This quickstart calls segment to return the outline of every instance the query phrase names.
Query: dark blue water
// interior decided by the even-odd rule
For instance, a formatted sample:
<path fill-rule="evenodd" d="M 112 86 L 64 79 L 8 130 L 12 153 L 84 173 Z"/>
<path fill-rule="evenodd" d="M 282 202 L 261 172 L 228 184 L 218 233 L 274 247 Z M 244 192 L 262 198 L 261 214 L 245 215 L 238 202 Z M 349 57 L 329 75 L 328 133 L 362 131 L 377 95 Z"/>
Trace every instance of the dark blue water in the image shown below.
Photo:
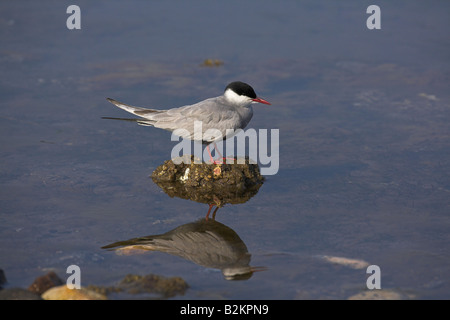
<path fill-rule="evenodd" d="M 296 1 L 275 2 L 263 1 L 212 3 L 206 1 L 170 2 L 77 1 L 81 9 L 81 30 L 66 29 L 67 9 L 71 1 L 12 1 L 0 3 L 0 162 L 0 264 L 11 287 L 28 287 L 35 277 L 54 269 L 63 279 L 68 265 L 80 265 L 83 285 L 113 285 L 128 273 L 183 277 L 191 287 L 181 299 L 345 299 L 366 289 L 367 271 L 325 261 L 323 255 L 360 260 L 380 267 L 382 289 L 395 291 L 408 298 L 449 299 L 450 155 L 450 95 L 448 91 L 450 76 L 449 4 L 445 1 L 381 1 L 381 30 L 366 29 L 366 9 L 372 2 Z M 106 96 L 135 105 L 162 108 L 180 106 L 221 94 L 227 83 L 236 79 L 250 83 L 272 106 L 258 105 L 249 127 L 257 129 L 280 129 L 280 171 L 267 179 L 257 194 L 244 204 L 228 205 L 218 210 L 216 220 L 232 230 L 244 244 L 251 256 L 250 266 L 267 268 L 242 281 L 227 281 L 220 269 L 197 264 L 186 258 L 157 251 L 136 255 L 120 255 L 100 248 L 114 242 L 142 236 L 162 234 L 205 217 L 209 205 L 167 196 L 149 177 L 155 168 L 170 158 L 173 143 L 168 132 L 127 123 L 103 120 L 102 116 L 122 117 L 128 116 L 105 100 Z M 203 66 L 205 59 L 218 59 L 224 64 L 214 67 Z"/>

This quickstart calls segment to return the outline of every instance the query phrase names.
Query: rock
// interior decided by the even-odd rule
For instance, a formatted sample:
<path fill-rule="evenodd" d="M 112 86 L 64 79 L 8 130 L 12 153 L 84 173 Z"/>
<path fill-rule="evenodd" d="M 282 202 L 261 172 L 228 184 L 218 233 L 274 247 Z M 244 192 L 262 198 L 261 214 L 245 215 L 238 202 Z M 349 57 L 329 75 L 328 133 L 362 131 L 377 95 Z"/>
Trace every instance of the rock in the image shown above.
<path fill-rule="evenodd" d="M 7 282 L 6 277 L 3 270 L 1 268 L 0 271 L 0 289 L 2 289 L 3 284 L 5 284 Z"/>
<path fill-rule="evenodd" d="M 201 65 L 201 66 L 206 67 L 218 67 L 223 65 L 224 63 L 223 61 L 216 59 L 205 59 Z"/>
<path fill-rule="evenodd" d="M 264 181 L 264 177 L 260 173 L 258 164 L 250 164 L 248 158 L 240 160 L 245 160 L 245 164 L 209 164 L 205 163 L 195 164 L 193 155 L 189 164 L 183 163 L 179 158 L 172 160 L 168 160 L 154 170 L 151 177 L 154 182 L 166 193 L 171 197 L 178 197 L 202 203 L 213 204 L 220 207 L 228 203 L 233 204 L 244 203 L 256 194 Z M 180 164 L 174 164 L 180 162 Z"/>
<path fill-rule="evenodd" d="M 46 274 L 35 279 L 28 289 L 30 291 L 36 293 L 40 295 L 52 287 L 59 286 L 65 283 L 57 276 L 55 272 L 51 271 Z"/>
<path fill-rule="evenodd" d="M 353 269 L 364 269 L 368 267 L 369 263 L 363 260 L 346 258 L 344 257 L 329 256 L 323 255 L 325 256 L 320 256 L 320 258 L 332 263 L 341 265 L 349 267 Z"/>
<path fill-rule="evenodd" d="M 104 295 L 82 287 L 81 289 L 70 289 L 65 285 L 53 287 L 46 291 L 42 294 L 42 298 L 46 300 L 107 300 L 107 297 Z"/>
<path fill-rule="evenodd" d="M 150 274 L 143 276 L 130 274 L 123 279 L 119 285 L 127 289 L 125 290 L 131 294 L 146 293 L 156 293 L 161 294 L 164 298 L 172 297 L 176 295 L 184 295 L 184 294 L 188 287 L 187 283 L 183 279 L 179 277 L 175 277 L 167 278 L 161 276 Z"/>
<path fill-rule="evenodd" d="M 408 299 L 410 298 L 406 295 L 401 293 L 393 290 L 386 290 L 382 289 L 378 290 L 374 289 L 369 291 L 369 290 L 361 292 L 352 296 L 347 299 L 350 300 L 403 300 Z"/>
<path fill-rule="evenodd" d="M 183 295 L 189 286 L 181 277 L 175 277 L 167 278 L 152 274 L 145 275 L 145 276 L 129 274 L 123 278 L 117 286 L 109 287 L 91 286 L 87 287 L 91 290 L 105 294 L 123 292 L 130 294 L 140 294 L 144 293 L 157 294 L 161 298 L 169 298 L 178 295 Z"/>
<path fill-rule="evenodd" d="M 0 291 L 0 300 L 41 300 L 41 297 L 37 294 L 21 288 L 8 288 Z"/>

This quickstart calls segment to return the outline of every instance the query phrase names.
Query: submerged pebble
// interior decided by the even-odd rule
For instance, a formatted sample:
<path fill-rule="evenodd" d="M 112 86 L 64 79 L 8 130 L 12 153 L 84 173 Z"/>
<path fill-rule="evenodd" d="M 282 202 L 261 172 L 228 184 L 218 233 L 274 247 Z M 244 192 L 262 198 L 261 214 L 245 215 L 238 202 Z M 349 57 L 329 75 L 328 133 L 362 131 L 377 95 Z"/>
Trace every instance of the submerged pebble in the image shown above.
<path fill-rule="evenodd" d="M 22 288 L 9 288 L 1 290 L 0 291 L 0 300 L 41 300 L 41 298 L 38 294 L 34 293 Z"/>
<path fill-rule="evenodd" d="M 206 67 L 218 67 L 223 65 L 225 63 L 221 60 L 217 59 L 205 59 L 201 65 L 201 66 Z"/>
<path fill-rule="evenodd" d="M 369 263 L 363 260 L 357 259 L 352 259 L 343 257 L 331 256 L 324 255 L 319 257 L 325 260 L 332 263 L 349 267 L 353 269 L 363 269 L 368 267 Z"/>
<path fill-rule="evenodd" d="M 103 295 L 107 295 L 111 293 L 119 293 L 121 292 L 131 294 L 156 294 L 158 298 L 169 298 L 178 295 L 183 295 L 189 286 L 181 277 L 172 277 L 168 278 L 158 275 L 150 274 L 142 276 L 140 275 L 128 274 L 115 286 L 106 287 L 98 286 L 89 286 L 88 289 Z"/>
<path fill-rule="evenodd" d="M 410 299 L 411 297 L 400 292 L 392 290 L 386 290 L 382 289 L 384 290 L 376 290 L 364 291 L 349 297 L 348 300 L 401 300 Z"/>
<path fill-rule="evenodd" d="M 53 287 L 61 285 L 65 283 L 59 278 L 55 272 L 51 271 L 46 274 L 35 279 L 28 289 L 31 293 L 32 292 L 36 293 L 40 295 L 49 289 Z"/>
<path fill-rule="evenodd" d="M 6 277 L 3 270 L 1 268 L 0 270 L 0 289 L 2 288 L 3 284 L 7 282 Z"/>

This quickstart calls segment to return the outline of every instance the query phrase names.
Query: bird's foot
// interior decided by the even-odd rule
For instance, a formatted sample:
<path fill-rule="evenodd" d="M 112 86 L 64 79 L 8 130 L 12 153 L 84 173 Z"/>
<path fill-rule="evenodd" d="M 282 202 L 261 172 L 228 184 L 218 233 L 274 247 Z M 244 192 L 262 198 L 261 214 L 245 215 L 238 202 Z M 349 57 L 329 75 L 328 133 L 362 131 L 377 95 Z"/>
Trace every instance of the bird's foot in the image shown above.
<path fill-rule="evenodd" d="M 223 157 L 223 158 L 215 160 L 214 159 L 210 159 L 210 160 L 212 163 L 213 164 L 225 164 L 229 163 L 234 164 L 234 163 L 236 160 L 235 158 L 231 157 Z"/>

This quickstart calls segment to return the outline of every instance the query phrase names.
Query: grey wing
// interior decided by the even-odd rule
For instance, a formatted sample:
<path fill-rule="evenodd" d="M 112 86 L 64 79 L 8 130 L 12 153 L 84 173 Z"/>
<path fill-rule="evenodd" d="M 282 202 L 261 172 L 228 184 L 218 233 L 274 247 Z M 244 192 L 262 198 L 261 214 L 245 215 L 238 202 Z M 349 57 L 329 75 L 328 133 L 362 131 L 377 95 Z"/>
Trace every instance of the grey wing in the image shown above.
<path fill-rule="evenodd" d="M 195 104 L 166 110 L 159 110 L 137 107 L 125 104 L 109 98 L 106 99 L 121 109 L 143 118 L 142 120 L 137 119 L 136 122 L 141 125 L 152 126 L 174 132 L 177 135 L 191 140 L 212 142 L 213 141 L 222 140 L 227 134 L 228 129 L 234 130 L 245 127 L 252 116 L 252 112 L 250 108 L 246 114 L 241 114 L 234 108 L 224 103 L 222 96 L 205 100 Z"/>
<path fill-rule="evenodd" d="M 213 141 L 222 139 L 225 135 L 227 129 L 233 129 L 240 124 L 241 120 L 238 113 L 233 109 L 221 102 L 220 97 L 205 100 L 196 104 L 168 110 L 163 113 L 153 115 L 152 118 L 155 122 L 154 126 L 160 128 L 172 131 L 177 130 L 176 134 L 180 136 L 194 140 Z"/>

